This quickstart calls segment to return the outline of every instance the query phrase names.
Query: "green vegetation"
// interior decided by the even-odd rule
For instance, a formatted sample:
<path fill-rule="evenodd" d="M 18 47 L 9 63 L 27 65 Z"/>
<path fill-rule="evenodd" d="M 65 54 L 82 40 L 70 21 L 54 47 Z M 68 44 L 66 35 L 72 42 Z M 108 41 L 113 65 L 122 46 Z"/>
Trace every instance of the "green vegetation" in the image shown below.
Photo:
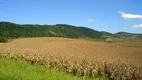
<path fill-rule="evenodd" d="M 38 64 L 34 64 L 32 65 L 23 60 L 19 59 L 18 60 L 5 58 L 0 58 L 0 80 L 93 80 L 93 78 L 83 77 L 72 76 L 72 75 L 61 72 L 52 71 Z M 101 78 L 97 78 L 94 80 L 103 80 L 106 78 L 99 79 Z"/>
<path fill-rule="evenodd" d="M 1 37 L 0 35 L 0 42 L 8 42 L 8 39 L 4 38 L 6 37 Z"/>
<path fill-rule="evenodd" d="M 119 32 L 115 34 L 117 36 L 121 39 L 123 39 L 123 41 L 127 41 L 131 42 L 142 41 L 142 34 L 135 34 L 124 32 Z"/>
<path fill-rule="evenodd" d="M 0 36 L 3 37 L 10 39 L 18 38 L 23 37 L 60 37 L 75 38 L 101 38 L 102 34 L 101 32 L 93 30 L 94 29 L 91 29 L 83 27 L 78 27 L 70 25 L 63 24 L 51 25 L 28 25 L 30 24 L 22 25 L 16 24 L 8 22 L 0 22 Z"/>
<path fill-rule="evenodd" d="M 116 42 L 121 41 L 121 42 L 124 41 L 142 41 L 142 35 L 140 34 L 132 34 L 124 32 L 121 32 L 114 34 L 102 31 L 102 32 L 97 31 L 89 28 L 84 27 L 80 27 L 64 24 L 48 25 L 37 25 L 39 24 L 35 25 L 27 24 L 22 25 L 8 22 L 0 22 L 0 42 L 7 42 L 9 38 L 10 39 L 25 37 L 57 37 L 74 38 L 80 38 L 92 40 L 99 41 L 103 41 L 107 39 L 108 37 L 114 39 L 112 40 Z"/>

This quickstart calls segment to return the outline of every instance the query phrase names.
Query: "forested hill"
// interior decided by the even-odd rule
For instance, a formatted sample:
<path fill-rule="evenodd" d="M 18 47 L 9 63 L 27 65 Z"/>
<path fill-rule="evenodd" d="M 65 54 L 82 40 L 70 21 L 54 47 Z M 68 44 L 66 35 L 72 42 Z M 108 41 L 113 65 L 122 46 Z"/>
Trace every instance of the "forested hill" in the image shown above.
<path fill-rule="evenodd" d="M 113 39 L 113 41 L 142 41 L 142 34 L 135 34 L 124 32 L 119 32 L 115 34 L 114 34 L 107 32 L 101 31 L 103 32 L 98 31 L 88 28 L 84 27 L 80 27 L 64 24 L 48 25 L 41 25 L 25 24 L 17 24 L 9 22 L 0 22 L 0 42 L 7 42 L 9 38 L 10 39 L 25 37 L 57 37 L 74 38 L 81 38 L 104 40 L 109 37 Z"/>
<path fill-rule="evenodd" d="M 49 25 L 35 25 L 27 24 L 23 25 L 7 22 L 0 22 L 0 37 L 10 38 L 14 39 L 12 38 L 28 37 L 60 37 L 75 38 L 102 38 L 102 34 L 103 35 L 101 32 L 93 30 L 94 29 L 91 29 L 83 27 L 78 27 L 70 25 L 63 24 Z"/>

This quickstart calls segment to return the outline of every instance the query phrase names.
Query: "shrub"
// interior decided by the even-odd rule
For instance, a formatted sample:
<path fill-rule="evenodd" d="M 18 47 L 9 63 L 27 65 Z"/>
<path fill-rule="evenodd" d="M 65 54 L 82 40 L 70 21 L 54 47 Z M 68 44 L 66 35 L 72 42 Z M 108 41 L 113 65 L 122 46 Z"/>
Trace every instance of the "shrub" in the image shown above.
<path fill-rule="evenodd" d="M 8 39 L 4 37 L 1 37 L 0 35 L 0 42 L 5 42 L 3 43 L 8 42 Z"/>

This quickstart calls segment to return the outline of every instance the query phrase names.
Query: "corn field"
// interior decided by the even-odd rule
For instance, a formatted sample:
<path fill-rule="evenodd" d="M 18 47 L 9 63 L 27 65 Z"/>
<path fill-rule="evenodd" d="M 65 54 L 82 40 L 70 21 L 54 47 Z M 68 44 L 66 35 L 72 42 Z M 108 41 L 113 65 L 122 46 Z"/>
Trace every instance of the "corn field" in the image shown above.
<path fill-rule="evenodd" d="M 37 62 L 47 67 L 52 70 L 56 70 L 79 76 L 101 77 L 105 77 L 109 80 L 142 80 L 142 70 L 141 72 L 142 64 L 142 42 L 138 42 L 132 43 L 133 42 L 121 43 L 111 43 L 95 42 L 77 39 L 78 40 L 73 39 L 61 38 L 24 38 L 22 39 L 18 39 L 11 41 L 13 42 L 5 43 L 0 43 L 0 55 L 1 57 L 5 57 L 17 59 L 17 58 L 24 59 L 32 64 L 37 63 Z"/>

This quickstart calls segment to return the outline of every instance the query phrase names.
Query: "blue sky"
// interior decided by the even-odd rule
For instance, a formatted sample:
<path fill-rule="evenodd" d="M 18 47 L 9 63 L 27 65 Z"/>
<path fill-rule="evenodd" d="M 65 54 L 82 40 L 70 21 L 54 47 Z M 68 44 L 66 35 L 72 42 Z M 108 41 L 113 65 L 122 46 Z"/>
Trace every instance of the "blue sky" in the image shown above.
<path fill-rule="evenodd" d="M 96 30 L 103 31 L 107 31 L 113 33 L 124 31 L 134 33 L 142 33 L 142 0 L 0 0 L 0 21 L 7 21 L 22 24 L 68 24 L 78 26 L 82 26 L 91 28 Z"/>

